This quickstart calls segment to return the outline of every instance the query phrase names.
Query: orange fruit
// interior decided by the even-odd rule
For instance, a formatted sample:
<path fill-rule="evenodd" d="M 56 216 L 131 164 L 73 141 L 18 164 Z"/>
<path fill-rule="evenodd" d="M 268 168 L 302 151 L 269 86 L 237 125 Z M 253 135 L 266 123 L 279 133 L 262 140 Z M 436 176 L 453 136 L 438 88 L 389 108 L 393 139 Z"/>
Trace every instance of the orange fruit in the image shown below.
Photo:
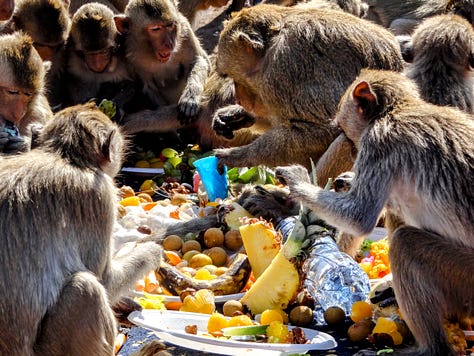
<path fill-rule="evenodd" d="M 238 316 L 234 316 L 229 319 L 228 324 L 229 327 L 238 326 L 249 326 L 254 325 L 252 321 L 249 316 L 245 315 L 236 315 Z"/>
<path fill-rule="evenodd" d="M 283 323 L 283 317 L 281 313 L 278 310 L 274 309 L 266 309 L 266 310 L 262 312 L 260 319 L 260 324 L 263 325 L 268 325 L 273 321 L 278 321 L 282 323 Z"/>
<path fill-rule="evenodd" d="M 223 328 L 227 327 L 229 326 L 229 322 L 227 318 L 222 314 L 217 312 L 213 312 L 215 313 L 212 313 L 208 321 L 207 327 L 207 331 L 210 333 L 217 332 L 221 332 Z"/>
<path fill-rule="evenodd" d="M 350 316 L 351 320 L 355 322 L 361 321 L 363 319 L 367 317 L 371 317 L 373 312 L 372 307 L 370 304 L 364 301 L 357 301 L 352 304 Z"/>

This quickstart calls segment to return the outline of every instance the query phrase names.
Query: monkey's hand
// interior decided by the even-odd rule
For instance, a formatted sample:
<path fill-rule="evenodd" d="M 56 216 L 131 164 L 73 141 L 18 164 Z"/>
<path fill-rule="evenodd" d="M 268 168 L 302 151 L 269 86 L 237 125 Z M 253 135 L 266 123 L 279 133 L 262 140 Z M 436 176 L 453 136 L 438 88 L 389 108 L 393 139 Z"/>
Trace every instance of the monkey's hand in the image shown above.
<path fill-rule="evenodd" d="M 255 118 L 251 116 L 239 105 L 230 105 L 219 109 L 215 112 L 212 123 L 212 127 L 217 134 L 229 139 L 235 138 L 233 131 L 252 126 L 255 122 Z"/>
<path fill-rule="evenodd" d="M 8 143 L 9 139 L 9 134 L 6 132 L 0 132 L 0 152 L 3 152 L 4 150 L 5 145 Z"/>
<path fill-rule="evenodd" d="M 274 222 L 292 215 L 297 215 L 298 213 L 299 205 L 295 204 L 289 197 L 289 190 L 273 186 L 265 186 L 257 185 L 253 187 L 244 189 L 240 196 L 239 195 L 238 203 L 254 216 L 262 216 L 265 220 Z"/>
<path fill-rule="evenodd" d="M 8 138 L 8 142 L 4 145 L 3 152 L 7 154 L 14 154 L 28 151 L 29 149 L 29 143 L 23 137 L 19 136 L 9 136 Z"/>
<path fill-rule="evenodd" d="M 300 183 L 310 183 L 310 178 L 307 169 L 300 165 L 291 165 L 293 166 L 277 167 L 275 172 L 275 176 L 281 183 L 286 185 L 290 187 Z"/>
<path fill-rule="evenodd" d="M 185 125 L 196 118 L 200 110 L 199 100 L 199 96 L 191 95 L 182 95 L 178 103 L 178 119 L 181 125 Z"/>
<path fill-rule="evenodd" d="M 309 175 L 307 169 L 302 166 L 298 165 L 291 165 L 293 166 L 278 167 L 275 171 L 275 177 L 283 184 L 287 185 L 290 190 L 290 197 L 298 201 L 304 201 L 308 199 L 308 196 L 320 188 L 311 184 Z"/>

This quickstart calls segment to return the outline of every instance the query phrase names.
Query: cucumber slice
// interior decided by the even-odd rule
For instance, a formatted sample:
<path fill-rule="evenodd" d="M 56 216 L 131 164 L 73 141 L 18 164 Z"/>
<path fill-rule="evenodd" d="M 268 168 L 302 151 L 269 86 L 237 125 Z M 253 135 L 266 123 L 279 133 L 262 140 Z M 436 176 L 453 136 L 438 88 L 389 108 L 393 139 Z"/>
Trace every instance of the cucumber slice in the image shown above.
<path fill-rule="evenodd" d="M 254 335 L 265 335 L 268 325 L 254 325 L 250 326 L 243 326 L 231 327 L 223 328 L 222 331 L 224 336 L 233 336 Z"/>

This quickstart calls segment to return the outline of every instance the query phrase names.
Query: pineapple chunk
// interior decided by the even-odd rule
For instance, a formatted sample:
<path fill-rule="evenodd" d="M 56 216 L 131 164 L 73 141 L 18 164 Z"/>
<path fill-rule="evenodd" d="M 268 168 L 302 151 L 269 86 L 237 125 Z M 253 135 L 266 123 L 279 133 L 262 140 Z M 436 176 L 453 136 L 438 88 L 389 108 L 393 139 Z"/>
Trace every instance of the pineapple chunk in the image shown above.
<path fill-rule="evenodd" d="M 254 275 L 257 280 L 260 277 L 280 250 L 281 246 L 281 236 L 273 228 L 273 226 L 264 220 L 253 218 L 255 219 L 247 219 L 245 224 L 244 224 L 239 228 L 244 246 Z"/>
<path fill-rule="evenodd" d="M 300 284 L 300 280 L 298 271 L 293 263 L 287 259 L 282 253 L 278 253 L 268 267 L 241 299 L 241 303 L 247 306 L 254 315 L 262 313 L 265 309 L 285 309 L 296 294 Z"/>
<path fill-rule="evenodd" d="M 233 202 L 231 205 L 231 211 L 227 212 L 224 218 L 225 221 L 229 228 L 233 230 L 237 230 L 242 224 L 241 219 L 245 217 L 247 218 L 251 218 L 252 216 L 247 210 L 237 203 Z"/>

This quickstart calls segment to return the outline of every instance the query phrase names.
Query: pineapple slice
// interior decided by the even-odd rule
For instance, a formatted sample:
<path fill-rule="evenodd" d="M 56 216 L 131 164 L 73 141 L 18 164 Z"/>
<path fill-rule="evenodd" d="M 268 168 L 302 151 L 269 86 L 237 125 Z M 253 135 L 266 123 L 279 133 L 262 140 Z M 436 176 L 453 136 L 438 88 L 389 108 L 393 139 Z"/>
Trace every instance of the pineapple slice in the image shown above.
<path fill-rule="evenodd" d="M 274 230 L 272 225 L 264 220 L 255 218 L 253 219 L 246 219 L 244 224 L 239 228 L 244 246 L 255 278 L 258 279 L 269 265 L 280 250 L 281 246 L 281 235 Z"/>
<path fill-rule="evenodd" d="M 312 234 L 308 234 L 302 220 L 306 221 L 307 217 L 301 208 L 299 219 L 295 221 L 295 225 L 287 240 L 270 264 L 241 299 L 241 303 L 247 306 L 254 315 L 262 313 L 265 309 L 285 309 L 289 303 L 296 295 L 301 283 L 299 272 L 300 262 L 301 262 L 300 255 L 304 249 L 310 245 L 311 238 Z M 257 255 L 262 252 L 262 248 L 255 247 Z"/>
<path fill-rule="evenodd" d="M 260 276 L 242 298 L 241 303 L 247 306 L 254 315 L 262 313 L 265 309 L 285 309 L 288 305 L 289 301 L 293 299 L 299 287 L 300 283 L 299 273 L 294 264 L 287 259 L 282 253 L 278 253 L 264 273 Z"/>

